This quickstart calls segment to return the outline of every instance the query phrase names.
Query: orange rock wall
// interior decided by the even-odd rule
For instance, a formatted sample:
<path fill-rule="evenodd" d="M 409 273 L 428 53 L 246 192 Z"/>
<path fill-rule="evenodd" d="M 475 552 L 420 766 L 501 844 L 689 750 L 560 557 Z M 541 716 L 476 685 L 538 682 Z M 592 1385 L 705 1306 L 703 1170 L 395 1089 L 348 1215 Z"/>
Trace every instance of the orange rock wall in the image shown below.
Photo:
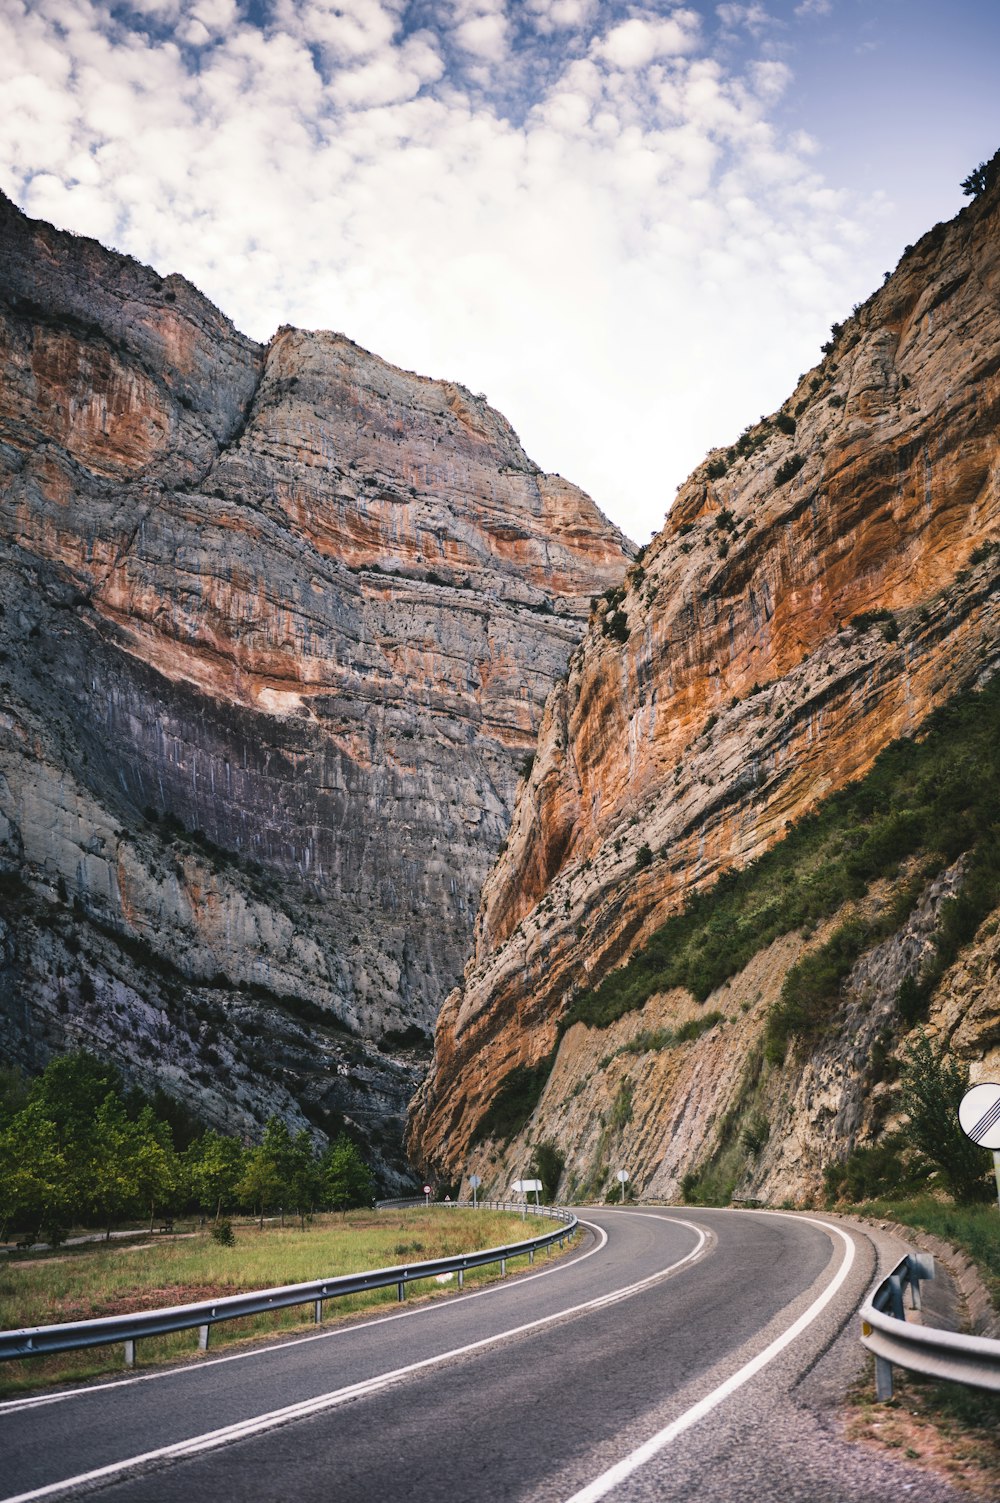
<path fill-rule="evenodd" d="M 825 795 L 863 773 L 886 742 L 913 729 L 938 702 L 995 668 L 998 656 L 996 555 L 972 564 L 976 547 L 1000 535 L 1000 243 L 996 189 L 910 250 L 891 279 L 848 320 L 820 365 L 803 377 L 779 414 L 751 429 L 729 454 L 718 450 L 684 485 L 662 531 L 629 574 L 625 598 L 604 601 L 548 704 L 531 779 L 519 798 L 505 853 L 485 884 L 473 958 L 439 1018 L 434 1065 L 411 1110 L 410 1150 L 450 1175 L 462 1169 L 477 1123 L 510 1070 L 548 1055 L 568 1001 L 620 962 L 698 886 L 754 858 Z M 893 629 L 851 627 L 853 617 L 890 610 Z M 627 618 L 627 642 L 615 638 L 615 611 Z M 637 853 L 647 844 L 656 855 L 651 865 L 637 866 Z"/>

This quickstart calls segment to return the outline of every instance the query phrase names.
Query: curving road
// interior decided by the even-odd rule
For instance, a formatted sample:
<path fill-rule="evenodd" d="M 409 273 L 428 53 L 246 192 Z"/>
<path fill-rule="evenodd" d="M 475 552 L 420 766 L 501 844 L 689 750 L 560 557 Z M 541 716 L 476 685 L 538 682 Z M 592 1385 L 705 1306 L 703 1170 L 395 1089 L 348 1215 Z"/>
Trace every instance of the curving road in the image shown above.
<path fill-rule="evenodd" d="M 639 1208 L 582 1212 L 588 1235 L 577 1253 L 500 1285 L 269 1347 L 0 1407 L 0 1494 L 9 1503 L 93 1493 L 123 1503 L 190 1503 L 221 1496 L 267 1503 L 462 1503 L 466 1500 L 584 1503 L 677 1499 L 864 1503 L 905 1497 L 915 1503 L 946 1503 L 957 1495 L 925 1474 L 844 1443 L 829 1415 L 860 1355 L 854 1325 L 838 1340 L 875 1275 L 875 1249 L 858 1229 L 781 1213 Z"/>

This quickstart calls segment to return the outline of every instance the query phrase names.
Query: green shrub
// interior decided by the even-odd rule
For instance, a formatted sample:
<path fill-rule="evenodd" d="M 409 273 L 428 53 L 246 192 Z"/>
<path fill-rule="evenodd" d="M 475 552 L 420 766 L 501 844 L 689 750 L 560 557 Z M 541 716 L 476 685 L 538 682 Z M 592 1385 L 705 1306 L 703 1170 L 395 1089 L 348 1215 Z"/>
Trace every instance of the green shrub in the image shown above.
<path fill-rule="evenodd" d="M 824 1172 L 824 1192 L 829 1205 L 839 1202 L 859 1204 L 878 1198 L 902 1198 L 918 1191 L 926 1182 L 928 1166 L 925 1160 L 907 1151 L 908 1145 L 904 1134 L 892 1134 L 875 1145 L 854 1150 L 841 1162 L 827 1166 Z"/>
<path fill-rule="evenodd" d="M 604 635 L 621 642 L 627 642 L 629 637 L 629 627 L 627 614 L 621 610 L 617 609 L 607 614 L 604 619 L 603 630 Z"/>
<path fill-rule="evenodd" d="M 991 1156 L 967 1137 L 959 1125 L 958 1106 L 968 1087 L 968 1069 L 946 1048 L 937 1048 L 922 1029 L 908 1047 L 904 1059 L 902 1086 L 902 1107 L 908 1119 L 908 1136 L 911 1143 L 941 1170 L 950 1192 L 961 1205 L 991 1199 L 991 1187 L 988 1180 Z"/>
<path fill-rule="evenodd" d="M 803 467 L 806 459 L 801 454 L 795 453 L 782 463 L 775 472 L 774 480 L 775 486 L 782 486 L 794 477 Z"/>
<path fill-rule="evenodd" d="M 509 1072 L 477 1126 L 472 1140 L 475 1144 L 491 1136 L 505 1141 L 515 1136 L 526 1124 L 537 1106 L 549 1077 L 554 1061 L 554 1052 L 532 1066 L 519 1066 Z"/>
<path fill-rule="evenodd" d="M 552 1140 L 545 1140 L 536 1145 L 530 1167 L 532 1176 L 541 1180 L 543 1188 L 542 1193 L 545 1199 L 551 1202 L 555 1200 L 565 1165 L 565 1156 Z"/>
<path fill-rule="evenodd" d="M 231 1220 L 223 1219 L 212 1225 L 210 1233 L 213 1240 L 221 1246 L 230 1247 L 236 1244 Z"/>

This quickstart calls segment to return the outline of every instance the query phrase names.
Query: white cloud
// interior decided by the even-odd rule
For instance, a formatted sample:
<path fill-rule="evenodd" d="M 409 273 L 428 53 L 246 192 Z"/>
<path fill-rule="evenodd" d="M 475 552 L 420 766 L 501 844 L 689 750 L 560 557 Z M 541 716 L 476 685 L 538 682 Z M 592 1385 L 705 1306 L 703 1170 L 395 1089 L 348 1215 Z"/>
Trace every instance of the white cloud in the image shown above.
<path fill-rule="evenodd" d="M 453 36 L 456 43 L 462 50 L 475 56 L 490 61 L 501 61 L 506 54 L 507 46 L 507 20 L 501 13 L 475 15 L 459 23 L 454 29 Z"/>
<path fill-rule="evenodd" d="M 712 443 L 724 441 L 789 387 L 803 325 L 823 333 L 845 302 L 838 290 L 861 228 L 810 165 L 815 144 L 807 135 L 784 137 L 768 114 L 790 79 L 786 65 L 765 59 L 736 72 L 708 54 L 695 10 L 637 14 L 606 28 L 591 0 L 532 0 L 526 5 L 556 49 L 522 119 L 509 120 L 489 91 L 508 73 L 524 85 L 506 12 L 498 0 L 449 0 L 435 27 L 406 34 L 402 6 L 370 0 L 276 0 L 267 29 L 252 25 L 225 0 L 178 7 L 142 0 L 157 29 L 127 34 L 90 0 L 5 0 L 0 9 L 0 181 L 30 212 L 113 243 L 166 271 L 181 270 L 247 332 L 266 339 L 280 322 L 340 329 L 389 360 L 484 390 L 515 424 L 535 460 L 583 484 L 636 537 L 659 525 L 677 482 Z M 213 40 L 191 64 L 189 29 L 195 20 Z M 444 70 L 458 43 L 466 63 Z M 571 23 L 591 29 L 557 40 Z"/>
<path fill-rule="evenodd" d="M 628 70 L 643 68 L 655 60 L 691 52 L 696 44 L 700 23 L 697 13 L 689 10 L 679 10 L 669 18 L 656 20 L 634 17 L 615 26 L 595 47 L 595 54 L 617 68 Z"/>
<path fill-rule="evenodd" d="M 532 16 L 538 30 L 545 35 L 563 29 L 581 28 L 591 21 L 597 10 L 597 0 L 524 0 L 525 8 Z"/>
<path fill-rule="evenodd" d="M 802 17 L 811 16 L 825 16 L 831 14 L 833 9 L 832 0 L 803 0 L 800 4 L 795 7 L 795 14 Z"/>
<path fill-rule="evenodd" d="M 776 24 L 774 19 L 762 4 L 752 3 L 747 5 L 735 3 L 725 3 L 716 6 L 716 12 L 726 27 L 733 29 L 744 27 L 752 34 L 756 36 Z"/>

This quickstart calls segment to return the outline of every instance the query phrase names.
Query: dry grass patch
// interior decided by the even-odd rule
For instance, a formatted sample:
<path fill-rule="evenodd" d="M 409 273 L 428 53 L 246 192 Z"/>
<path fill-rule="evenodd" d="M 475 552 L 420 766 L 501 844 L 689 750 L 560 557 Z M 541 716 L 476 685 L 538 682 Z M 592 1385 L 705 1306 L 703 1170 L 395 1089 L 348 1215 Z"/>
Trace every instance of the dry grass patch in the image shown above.
<path fill-rule="evenodd" d="M 885 1404 L 874 1400 L 873 1358 L 869 1358 L 868 1373 L 849 1394 L 848 1438 L 891 1450 L 912 1464 L 942 1476 L 974 1497 L 995 1500 L 1000 1496 L 1000 1395 L 929 1379 L 893 1368 L 894 1398 Z"/>

